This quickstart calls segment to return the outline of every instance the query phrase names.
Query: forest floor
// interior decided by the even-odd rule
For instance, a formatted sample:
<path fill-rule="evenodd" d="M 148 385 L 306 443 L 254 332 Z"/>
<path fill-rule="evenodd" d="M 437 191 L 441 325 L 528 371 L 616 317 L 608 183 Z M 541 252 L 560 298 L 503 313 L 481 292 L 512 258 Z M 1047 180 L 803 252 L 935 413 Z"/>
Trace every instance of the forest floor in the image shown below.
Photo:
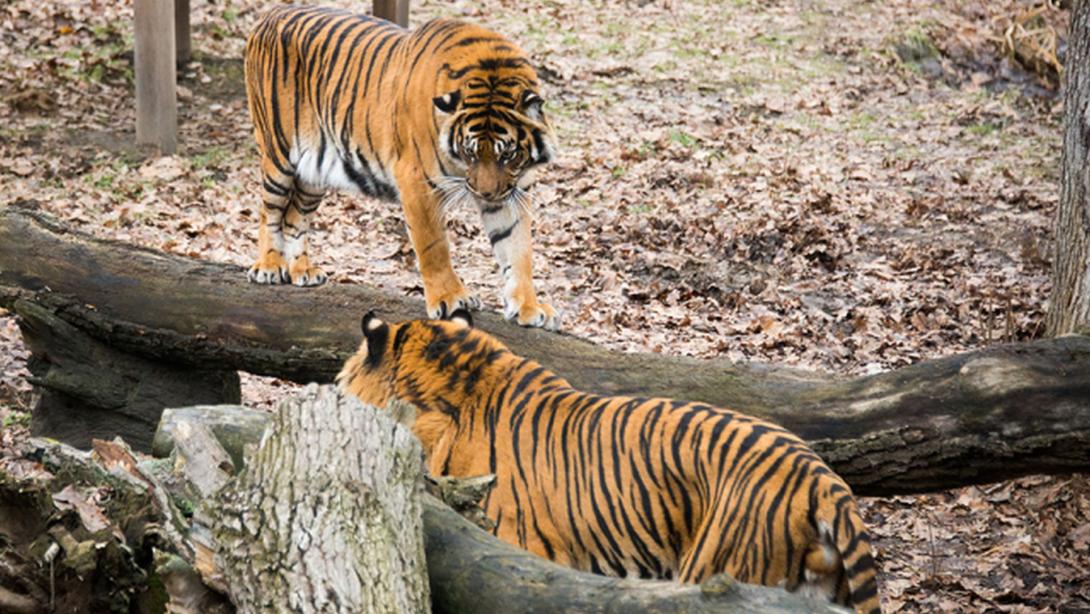
<path fill-rule="evenodd" d="M 449 14 L 484 23 L 520 43 L 538 67 L 562 152 L 534 189 L 538 288 L 564 313 L 563 328 L 613 348 L 778 363 L 845 374 L 871 373 L 998 343 L 1040 337 L 1048 298 L 1053 215 L 1058 198 L 1062 103 L 1057 94 L 1048 38 L 1066 27 L 1066 12 L 1020 0 L 817 0 L 415 1 L 412 24 Z M 180 72 L 180 152 L 163 158 L 133 147 L 131 2 L 10 0 L 0 6 L 0 205 L 27 199 L 81 230 L 180 254 L 249 266 L 256 250 L 259 184 L 240 59 L 245 36 L 266 1 L 194 2 L 194 60 Z M 863 500 L 866 519 L 876 537 L 885 611 L 1090 612 L 1090 485 L 1085 477 L 1033 478 L 920 496 Z M 395 293 L 422 293 L 398 205 L 335 193 L 316 215 L 311 253 L 337 283 L 368 283 Z M 474 211 L 451 213 L 455 268 L 491 309 L 498 309 L 497 273 Z M 25 351 L 12 317 L 0 318 L 0 416 L 6 423 L 26 419 Z M 247 403 L 265 406 L 291 385 L 247 376 L 242 393 Z M 1038 54 L 1012 59 L 1009 41 L 1037 44 Z"/>

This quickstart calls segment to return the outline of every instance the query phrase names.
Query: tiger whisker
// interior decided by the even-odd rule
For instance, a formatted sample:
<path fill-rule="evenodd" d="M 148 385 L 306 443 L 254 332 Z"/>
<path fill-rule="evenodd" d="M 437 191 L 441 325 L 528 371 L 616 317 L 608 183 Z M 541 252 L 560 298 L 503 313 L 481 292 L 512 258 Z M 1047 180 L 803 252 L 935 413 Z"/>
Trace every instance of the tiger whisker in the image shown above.
<path fill-rule="evenodd" d="M 528 218 L 532 218 L 533 214 L 531 208 L 532 201 L 530 195 L 524 190 L 516 187 L 512 191 L 507 200 L 507 205 L 519 213 Z"/>
<path fill-rule="evenodd" d="M 446 176 L 434 181 L 434 186 L 433 191 L 438 193 L 439 200 L 438 205 L 433 213 L 435 219 L 441 222 L 445 220 L 449 211 L 465 202 L 469 194 L 466 185 L 466 180 L 463 178 Z"/>

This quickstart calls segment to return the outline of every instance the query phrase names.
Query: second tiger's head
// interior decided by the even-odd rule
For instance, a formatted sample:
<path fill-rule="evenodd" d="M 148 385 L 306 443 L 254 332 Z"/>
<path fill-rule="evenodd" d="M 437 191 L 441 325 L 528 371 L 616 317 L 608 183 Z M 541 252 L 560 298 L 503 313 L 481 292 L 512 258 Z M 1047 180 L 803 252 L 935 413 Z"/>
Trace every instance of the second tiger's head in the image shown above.
<path fill-rule="evenodd" d="M 536 82 L 520 76 L 502 77 L 491 75 L 466 79 L 455 89 L 433 99 L 442 155 L 459 176 L 451 180 L 467 191 L 482 207 L 502 203 L 518 204 L 532 181 L 532 169 L 550 161 L 555 154 L 554 138 L 543 109 L 544 102 L 536 87 Z"/>
<path fill-rule="evenodd" d="M 361 319 L 363 338 L 356 353 L 347 360 L 336 380 L 342 391 L 357 397 L 365 403 L 383 407 L 394 399 L 410 402 L 435 396 L 450 397 L 451 378 L 467 368 L 466 361 L 492 352 L 506 350 L 501 343 L 485 333 L 473 329 L 471 316 L 464 310 L 457 310 L 446 320 L 411 320 L 400 322 L 386 322 L 370 311 Z"/>

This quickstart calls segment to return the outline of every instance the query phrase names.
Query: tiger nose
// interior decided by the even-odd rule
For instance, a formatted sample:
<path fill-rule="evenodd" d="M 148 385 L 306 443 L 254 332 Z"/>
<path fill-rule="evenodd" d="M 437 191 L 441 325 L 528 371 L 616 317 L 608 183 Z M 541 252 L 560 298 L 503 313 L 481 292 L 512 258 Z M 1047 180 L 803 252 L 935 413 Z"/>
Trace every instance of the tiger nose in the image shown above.
<path fill-rule="evenodd" d="M 494 200 L 498 199 L 503 190 L 500 185 L 491 186 L 473 185 L 471 182 L 469 186 L 471 192 L 478 197 L 487 200 Z"/>

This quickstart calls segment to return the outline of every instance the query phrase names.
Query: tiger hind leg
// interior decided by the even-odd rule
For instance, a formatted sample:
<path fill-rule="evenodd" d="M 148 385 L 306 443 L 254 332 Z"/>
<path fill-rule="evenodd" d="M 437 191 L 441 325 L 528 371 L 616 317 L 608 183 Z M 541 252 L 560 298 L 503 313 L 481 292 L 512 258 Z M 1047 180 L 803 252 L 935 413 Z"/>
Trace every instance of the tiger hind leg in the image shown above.
<path fill-rule="evenodd" d="M 291 203 L 283 220 L 283 231 L 285 240 L 284 255 L 288 263 L 288 271 L 291 283 L 298 286 L 315 286 L 323 284 L 327 279 L 326 274 L 310 263 L 308 252 L 308 236 L 311 216 L 319 205 L 324 193 L 319 190 L 296 181 Z"/>
<path fill-rule="evenodd" d="M 802 581 L 797 589 L 799 593 L 815 599 L 830 601 L 844 604 L 848 603 L 847 595 L 840 588 L 847 588 L 842 558 L 837 550 L 829 527 L 823 522 L 819 522 L 819 537 L 806 549 L 803 559 L 803 574 Z"/>
<path fill-rule="evenodd" d="M 288 263 L 284 256 L 285 245 L 282 224 L 291 199 L 291 179 L 278 172 L 270 161 L 266 160 L 263 164 L 263 177 L 264 195 L 260 217 L 257 260 L 248 273 L 249 282 L 273 285 L 289 282 Z"/>

